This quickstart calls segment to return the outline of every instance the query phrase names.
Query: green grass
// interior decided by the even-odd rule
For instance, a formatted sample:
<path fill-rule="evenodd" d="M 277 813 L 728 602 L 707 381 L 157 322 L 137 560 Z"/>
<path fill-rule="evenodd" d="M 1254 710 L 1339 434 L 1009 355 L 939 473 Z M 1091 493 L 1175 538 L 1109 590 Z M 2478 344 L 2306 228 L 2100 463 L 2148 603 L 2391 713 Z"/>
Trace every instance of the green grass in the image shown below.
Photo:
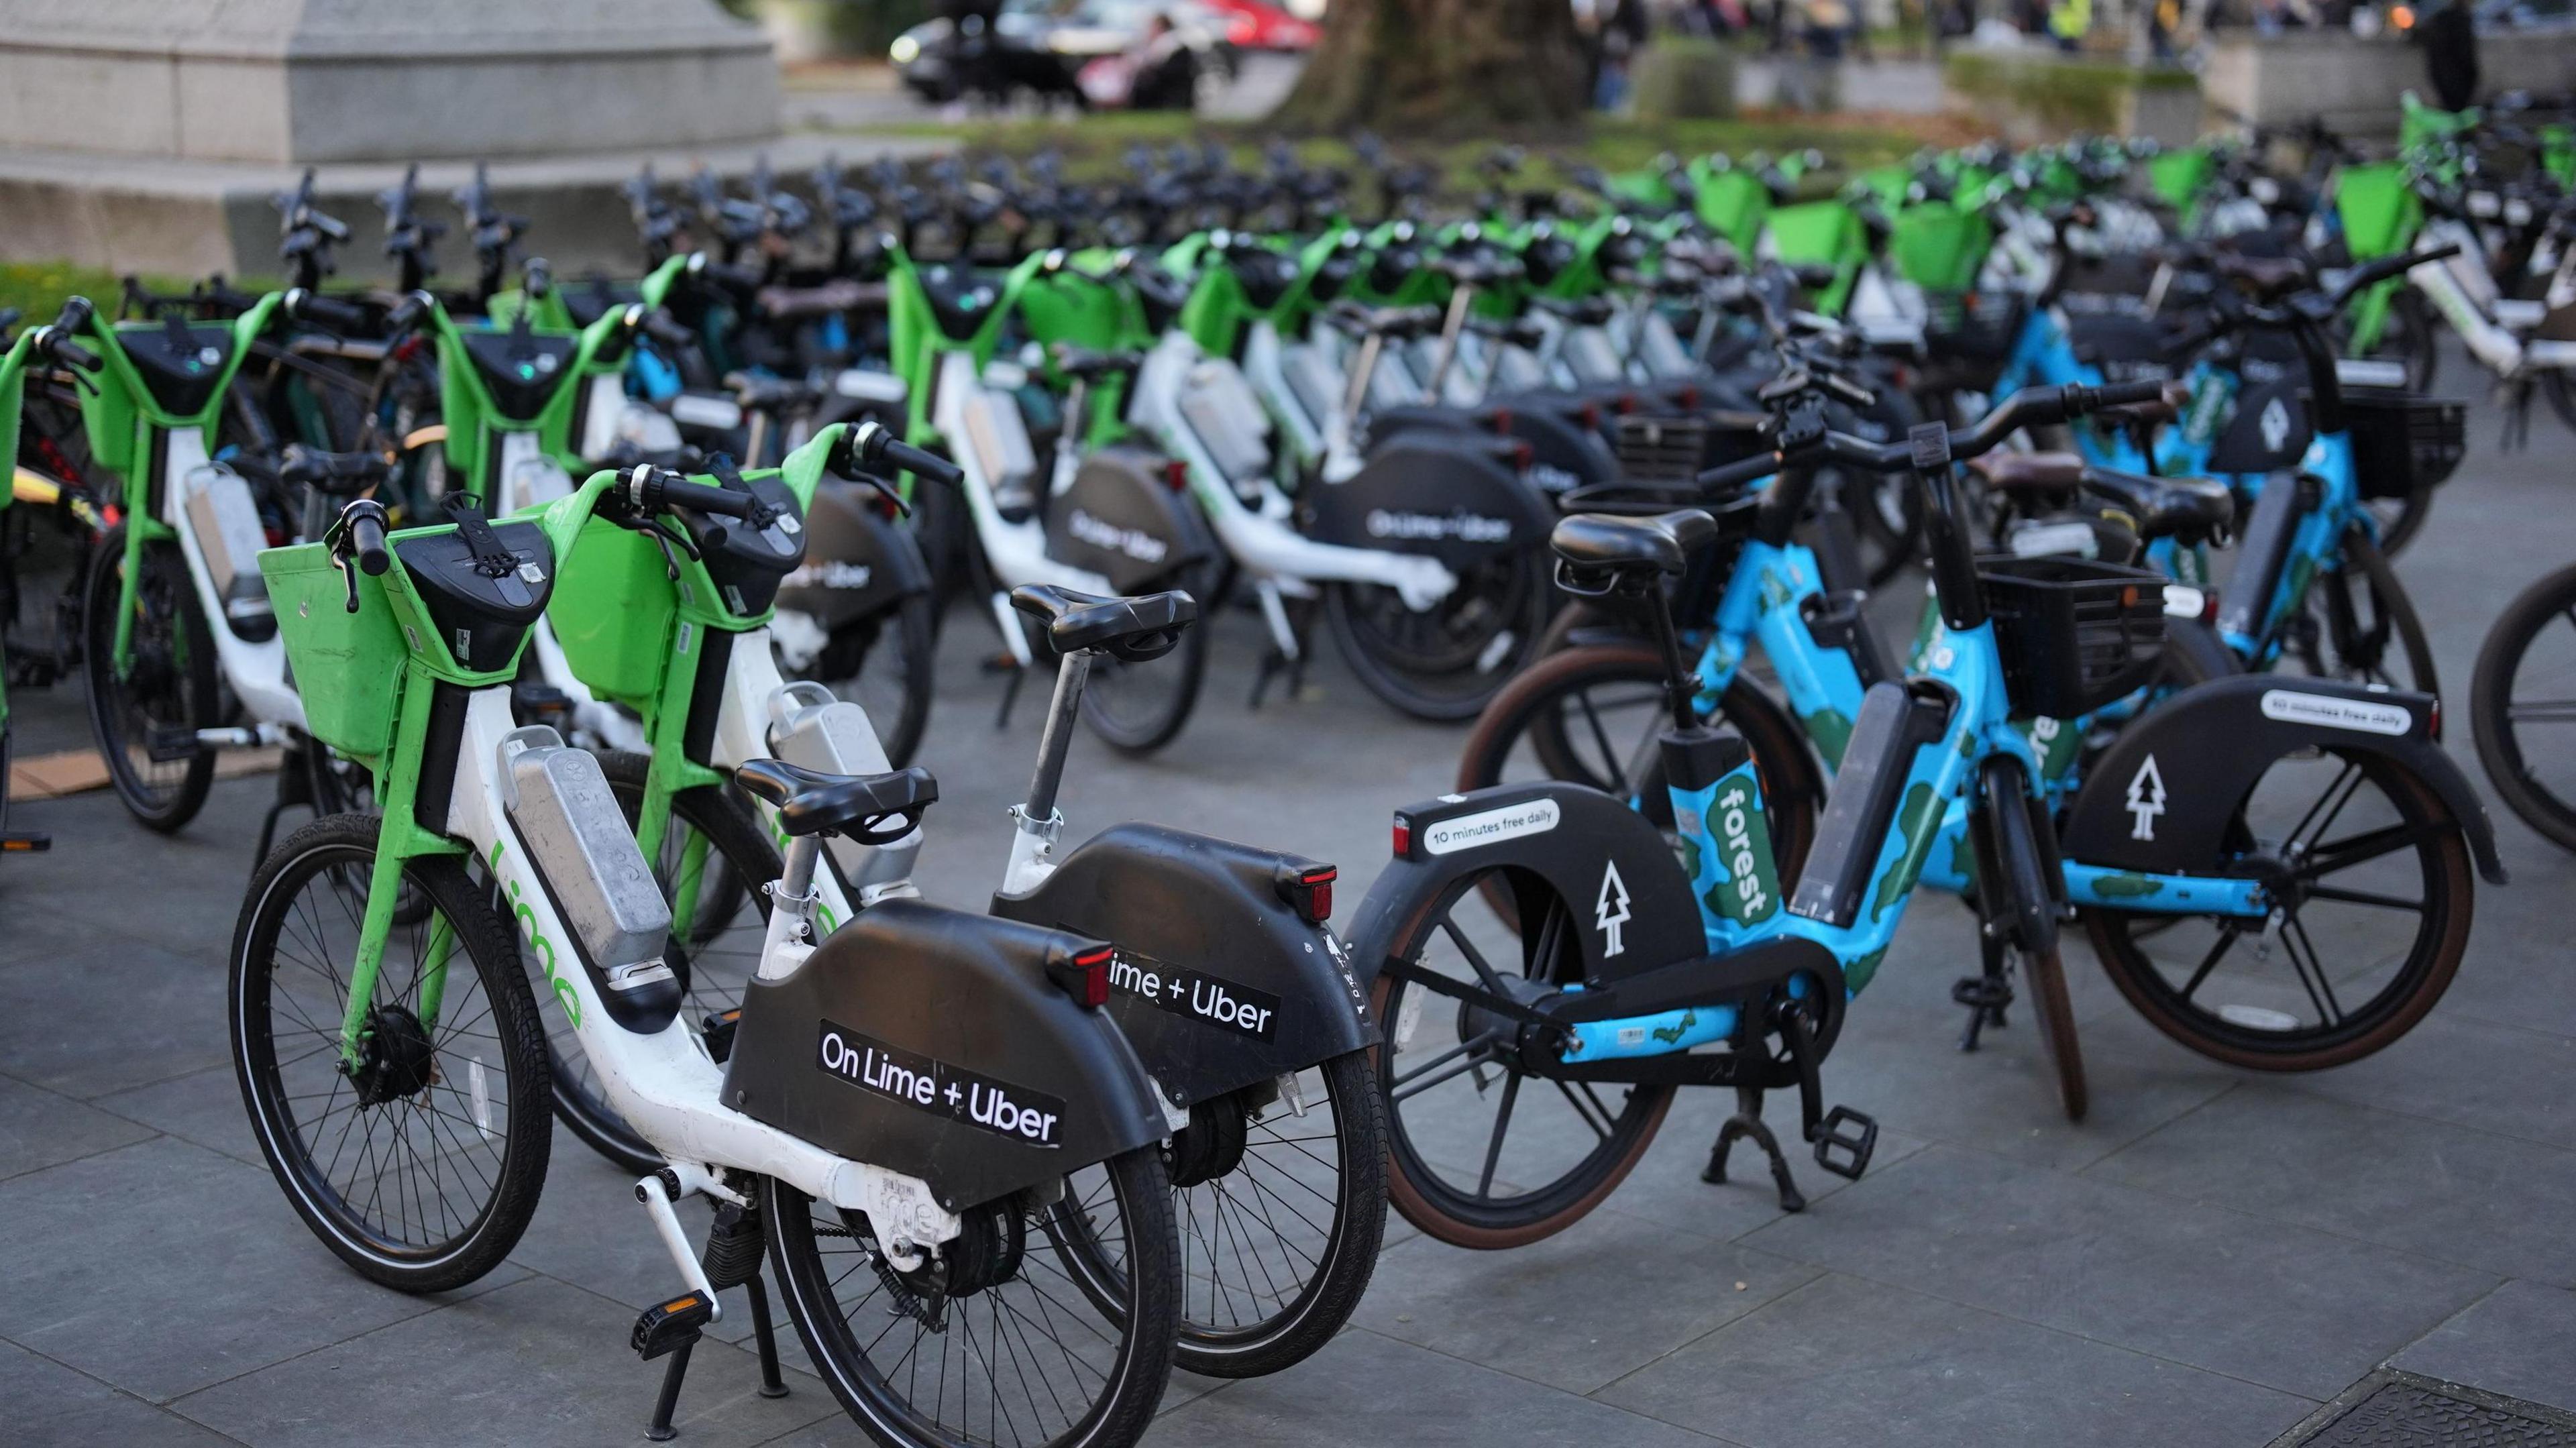
<path fill-rule="evenodd" d="M 1560 178 L 1567 168 L 1588 164 L 1613 173 L 1647 165 L 1658 155 L 1781 153 L 1815 146 L 1846 168 L 1859 169 L 1903 158 L 1931 143 L 1964 138 L 1808 117 L 1789 119 L 1749 118 L 1651 123 L 1611 119 L 1591 121 L 1577 137 L 1509 137 L 1398 148 L 1407 159 L 1436 163 L 1452 196 L 1472 195 L 1479 187 L 1478 163 L 1503 139 L 1526 145 L 1533 162 L 1554 161 Z M 1259 166 L 1262 148 L 1277 136 L 1258 124 L 1213 124 L 1184 113 L 1099 113 L 1076 118 L 904 123 L 870 128 L 868 134 L 954 141 L 971 154 L 1029 155 L 1051 149 L 1061 154 L 1068 175 L 1086 181 L 1124 174 L 1124 153 L 1134 145 L 1165 148 L 1177 142 L 1224 144 L 1237 165 Z M 1296 140 L 1297 153 L 1308 165 L 1357 166 L 1348 144 L 1332 139 Z"/>
<path fill-rule="evenodd" d="M 76 295 L 89 298 L 105 316 L 115 316 L 122 293 L 122 277 L 115 272 L 58 261 L 0 263 L 0 307 L 15 308 L 21 313 L 20 327 L 51 322 L 65 300 Z M 141 280 L 156 292 L 186 292 L 191 284 L 188 279 L 146 275 Z M 250 290 L 260 289 L 246 280 L 233 283 Z"/>

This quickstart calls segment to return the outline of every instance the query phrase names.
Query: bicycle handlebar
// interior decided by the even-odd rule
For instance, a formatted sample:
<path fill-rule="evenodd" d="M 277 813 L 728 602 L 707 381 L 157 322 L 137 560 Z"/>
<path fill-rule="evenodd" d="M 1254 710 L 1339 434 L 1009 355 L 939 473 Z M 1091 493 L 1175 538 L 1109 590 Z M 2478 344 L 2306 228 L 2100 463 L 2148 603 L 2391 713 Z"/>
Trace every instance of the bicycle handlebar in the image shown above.
<path fill-rule="evenodd" d="M 1964 434 L 1944 428 L 1944 444 L 1935 455 L 1918 449 L 1913 439 L 1882 445 L 1847 434 L 1825 431 L 1812 442 L 1784 451 L 1779 449 L 1699 473 L 1697 481 L 1702 488 L 1721 489 L 1752 482 L 1776 473 L 1788 462 L 1814 454 L 1871 472 L 1890 473 L 1926 466 L 1941 466 L 1985 454 L 2023 427 L 2056 424 L 2108 408 L 2132 406 L 2159 400 L 2163 394 L 2160 380 L 2090 386 L 2034 387 L 2017 391 Z"/>
<path fill-rule="evenodd" d="M 963 470 L 944 457 L 899 440 L 892 432 L 874 421 L 863 421 L 845 435 L 843 456 L 832 461 L 839 465 L 834 471 L 868 472 L 884 465 L 953 487 L 963 482 Z"/>
<path fill-rule="evenodd" d="M 103 362 L 99 355 L 73 340 L 74 335 L 89 325 L 94 315 L 94 306 L 86 297 L 74 296 L 66 301 L 55 319 L 36 343 L 49 358 L 59 363 L 67 363 L 93 373 L 102 370 Z"/>

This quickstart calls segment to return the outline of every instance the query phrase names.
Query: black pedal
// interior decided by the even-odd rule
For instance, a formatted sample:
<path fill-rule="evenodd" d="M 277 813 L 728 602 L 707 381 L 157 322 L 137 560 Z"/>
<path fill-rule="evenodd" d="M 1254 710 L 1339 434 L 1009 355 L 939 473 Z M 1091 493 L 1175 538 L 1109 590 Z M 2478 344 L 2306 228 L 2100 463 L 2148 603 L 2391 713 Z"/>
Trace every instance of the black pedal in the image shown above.
<path fill-rule="evenodd" d="M 702 1039 L 714 1064 L 723 1065 L 727 1063 L 735 1038 L 741 1013 L 740 1007 L 709 1014 L 703 1020 L 701 1028 Z"/>
<path fill-rule="evenodd" d="M 39 832 L 0 832 L 0 852 L 25 852 L 34 853 L 49 852 L 51 843 L 49 834 Z"/>
<path fill-rule="evenodd" d="M 201 750 L 194 727 L 182 725 L 160 725 L 151 728 L 146 739 L 146 753 L 152 763 L 172 763 L 193 759 Z"/>
<path fill-rule="evenodd" d="M 647 1309 L 638 1317 L 629 1344 L 646 1361 L 694 1344 L 700 1337 L 705 1326 L 714 1319 L 714 1302 L 704 1294 L 692 1291 Z"/>
<path fill-rule="evenodd" d="M 1813 1139 L 1815 1160 L 1823 1170 L 1856 1181 L 1864 1172 L 1874 1153 L 1879 1127 L 1872 1117 L 1845 1106 L 1836 1105 L 1815 1128 Z"/>

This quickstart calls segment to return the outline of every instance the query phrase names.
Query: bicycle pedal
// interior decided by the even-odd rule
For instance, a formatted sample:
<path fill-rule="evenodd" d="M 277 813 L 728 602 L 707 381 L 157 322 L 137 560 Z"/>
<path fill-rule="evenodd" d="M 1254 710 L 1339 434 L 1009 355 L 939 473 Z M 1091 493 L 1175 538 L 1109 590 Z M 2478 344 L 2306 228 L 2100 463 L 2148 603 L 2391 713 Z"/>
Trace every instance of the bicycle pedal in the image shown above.
<path fill-rule="evenodd" d="M 196 729 L 183 725 L 153 726 L 146 737 L 146 752 L 150 761 L 157 764 L 185 761 L 195 757 L 201 749 Z"/>
<path fill-rule="evenodd" d="M 49 852 L 51 843 L 49 834 L 40 832 L 0 832 L 0 852 L 28 852 L 32 853 Z"/>
<path fill-rule="evenodd" d="M 740 1007 L 709 1014 L 702 1021 L 701 1036 L 713 1062 L 718 1065 L 726 1065 L 735 1039 L 741 1013 Z"/>
<path fill-rule="evenodd" d="M 1879 1127 L 1872 1117 L 1845 1106 L 1836 1105 L 1815 1128 L 1814 1155 L 1819 1168 L 1855 1181 L 1862 1175 L 1874 1153 Z"/>
<path fill-rule="evenodd" d="M 650 1360 L 695 1343 L 701 1337 L 704 1327 L 713 1320 L 714 1303 L 704 1294 L 692 1291 L 647 1309 L 638 1316 L 629 1344 L 642 1360 Z"/>

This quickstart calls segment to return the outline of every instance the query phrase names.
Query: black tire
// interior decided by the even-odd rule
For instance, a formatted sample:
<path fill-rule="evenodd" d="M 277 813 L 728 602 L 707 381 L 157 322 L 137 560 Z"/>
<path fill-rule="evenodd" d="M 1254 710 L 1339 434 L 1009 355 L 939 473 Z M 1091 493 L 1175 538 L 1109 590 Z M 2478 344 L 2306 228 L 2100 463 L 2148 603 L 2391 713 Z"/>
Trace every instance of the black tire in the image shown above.
<path fill-rule="evenodd" d="M 1178 736 L 1189 720 L 1204 682 L 1214 610 L 1212 595 L 1217 570 L 1203 567 L 1164 586 L 1189 591 L 1201 604 L 1198 620 L 1183 632 L 1171 653 L 1145 664 L 1127 664 L 1105 656 L 1096 657 L 1081 702 L 1082 718 L 1095 734 L 1121 752 L 1139 756 L 1159 749 Z"/>
<path fill-rule="evenodd" d="M 551 1092 L 544 1034 L 510 928 L 452 859 L 420 859 L 405 866 L 404 882 L 431 903 L 421 923 L 394 929 L 378 979 L 365 1057 L 357 1074 L 343 1072 L 337 1051 L 347 992 L 340 965 L 353 958 L 379 831 L 375 818 L 337 814 L 291 835 L 255 873 L 235 932 L 228 998 L 233 1057 L 247 1112 L 268 1163 L 298 1214 L 332 1250 L 370 1280 L 407 1292 L 446 1291 L 472 1283 L 505 1259 L 532 1218 L 546 1174 L 552 1133 L 542 1103 Z M 438 1022 L 427 1028 L 419 1021 L 423 964 L 435 919 L 444 919 L 471 970 L 460 971 L 451 952 Z M 289 986 L 306 990 L 311 1004 L 299 1004 Z M 410 1166 L 388 1193 L 384 1179 Z M 373 1170 L 362 1204 L 359 1176 Z M 363 1150 L 349 1141 L 365 1123 Z M 324 1101 L 317 1115 L 300 1103 Z"/>
<path fill-rule="evenodd" d="M 702 1025 L 707 1016 L 740 1006 L 745 985 L 756 972 L 766 930 L 769 896 L 756 886 L 777 878 L 784 867 L 745 805 L 713 787 L 683 791 L 673 800 L 673 824 L 650 860 L 667 896 L 672 891 L 687 830 L 706 836 L 711 850 L 700 894 L 700 919 L 674 937 L 668 956 L 687 991 L 681 1013 L 693 1028 Z M 573 1134 L 620 1168 L 640 1175 L 661 1167 L 663 1158 L 601 1097 L 589 1065 L 568 1022 L 549 1016 L 546 1046 L 552 1066 L 555 1113 Z M 637 822 L 649 767 L 647 756 L 614 750 L 597 756 L 630 826 Z M 532 958 L 525 965 L 532 979 L 542 979 Z"/>
<path fill-rule="evenodd" d="M 1541 1085 L 1530 1095 L 1540 1103 L 1559 1099 L 1595 1140 L 1567 1147 L 1543 1134 L 1511 1162 L 1512 1175 L 1502 1175 L 1503 1151 L 1526 1077 L 1496 1050 L 1491 1030 L 1459 1004 L 1386 975 L 1379 979 L 1372 1005 L 1387 1034 L 1373 1053 L 1388 1116 L 1389 1200 L 1406 1220 L 1437 1240 L 1469 1249 L 1511 1249 L 1544 1239 L 1578 1222 L 1614 1190 L 1647 1151 L 1674 1097 L 1672 1086 L 1630 1086 L 1615 1110 L 1588 1086 Z M 1467 975 L 1482 960 L 1509 989 L 1530 990 L 1560 982 L 1578 968 L 1556 922 L 1573 918 L 1561 897 L 1551 895 L 1550 918 L 1534 931 L 1496 923 L 1479 875 L 1468 875 L 1421 909 L 1390 941 L 1390 957 L 1419 965 L 1431 954 L 1435 973 Z M 1459 1131 L 1449 1112 L 1425 1105 L 1408 1113 L 1407 1103 L 1472 1076 L 1481 1100 L 1488 1070 L 1502 1085 L 1491 1131 Z M 1523 972 L 1508 976 L 1486 956 L 1507 944 L 1518 951 Z M 1458 1172 L 1473 1180 L 1472 1189 L 1452 1178 Z M 1469 969 L 1446 968 L 1451 954 Z"/>
<path fill-rule="evenodd" d="M 1666 723 L 1661 655 L 1642 642 L 1570 647 L 1544 656 L 1514 679 L 1484 710 L 1462 750 L 1456 788 L 1459 792 L 1540 778 L 1563 779 L 1636 800 L 1642 814 L 1669 831 L 1672 817 L 1655 739 Z M 1783 716 L 1761 705 L 1754 686 L 1739 677 L 1720 698 L 1715 721 L 1736 729 L 1751 747 L 1763 780 L 1765 812 L 1780 880 L 1794 880 L 1802 870 L 1821 810 L 1823 791 L 1806 739 L 1782 725 Z"/>
<path fill-rule="evenodd" d="M 2036 831 L 2042 827 L 2025 796 L 1989 803 L 1992 807 L 2019 812 L 2020 820 L 1997 819 L 1993 832 L 2003 874 L 2016 900 L 1989 902 L 1988 923 L 2011 925 L 2013 952 L 2019 962 L 2023 993 L 2037 1019 L 2043 1052 L 2055 1096 L 2069 1121 L 2082 1121 L 2089 1110 L 2089 1092 L 2078 1030 L 2057 939 L 2055 892 L 2048 886 L 2054 872 L 2040 846 Z M 2020 786 L 2023 773 L 2018 767 L 1995 769 L 1990 766 L 1989 787 L 2005 781 Z"/>
<path fill-rule="evenodd" d="M 1386 1205 L 1384 1108 L 1366 1052 L 1354 1052 L 1298 1073 L 1301 1089 L 1317 1092 L 1326 1124 L 1309 1131 L 1316 1104 L 1299 1114 L 1275 1099 L 1256 1112 L 1239 1093 L 1193 1108 L 1193 1124 L 1164 1148 L 1167 1174 L 1194 1155 L 1190 1134 L 1211 1132 L 1210 1113 L 1224 1110 L 1243 1122 L 1241 1163 L 1221 1175 L 1173 1188 L 1184 1278 L 1177 1366 L 1220 1379 L 1260 1377 L 1293 1366 L 1329 1342 L 1353 1313 L 1373 1273 L 1383 1233 Z M 1095 1305 L 1111 1312 L 1124 1288 L 1115 1269 L 1081 1228 L 1079 1206 L 1070 1195 L 1057 1213 L 1066 1264 Z M 1260 1251 L 1256 1240 L 1266 1238 L 1278 1251 Z"/>
<path fill-rule="evenodd" d="M 864 1225 L 778 1181 L 768 1182 L 770 1255 L 785 1307 L 818 1371 L 844 1407 L 877 1442 L 903 1448 L 957 1448 L 999 1440 L 1034 1448 L 1128 1448 L 1145 1433 L 1164 1392 L 1173 1355 L 1181 1279 L 1170 1188 L 1157 1152 L 1149 1148 L 1127 1153 L 1077 1175 L 1102 1182 L 1100 1197 L 1119 1210 L 1124 1297 L 1115 1313 L 1096 1309 L 1061 1266 L 1054 1209 L 1024 1197 L 991 1209 L 1019 1244 L 1016 1271 L 997 1285 L 948 1301 L 943 1332 L 929 1332 L 918 1316 L 894 1305 L 890 1272 L 865 1243 Z M 978 1307 L 995 1332 L 1009 1313 L 1012 1339 L 1008 1349 L 978 1351 Z M 1036 1340 L 1070 1317 L 1087 1341 Z M 950 1362 L 959 1339 L 967 1343 L 962 1370 Z M 935 1399 L 924 1405 L 914 1395 L 927 1382 Z M 922 1363 L 934 1351 L 940 1362 L 935 1371 Z"/>
<path fill-rule="evenodd" d="M 2208 874 L 2255 869 L 2285 902 L 2264 953 L 2236 950 L 2236 941 L 2257 932 L 2224 920 L 2092 909 L 2086 914 L 2093 945 L 2112 981 L 2149 1022 L 2174 1040 L 2214 1060 L 2256 1070 L 2305 1071 L 2345 1064 L 2369 1055 L 2402 1036 L 2440 1000 L 2464 956 L 2473 912 L 2471 861 L 2463 830 L 2438 793 L 2398 762 L 2378 754 L 2330 749 L 2317 758 L 2277 760 L 2265 777 L 2289 768 L 2268 792 L 2261 779 L 2238 808 L 2229 858 L 2208 862 Z M 2352 834 L 2326 839 L 2366 786 L 2375 795 Z M 2416 915 L 2414 939 L 2393 949 L 2386 923 L 2391 912 Z M 2341 997 L 2358 982 L 2367 994 L 2358 1009 L 2344 1010 Z M 2308 785 L 2315 772 L 2334 771 L 2322 792 Z M 2251 960 L 2254 969 L 2217 970 L 2230 959 Z M 2213 1001 L 2201 996 L 2213 983 L 2230 997 Z M 2410 882 L 2421 895 L 2410 902 L 2402 892 Z M 2329 960 L 2344 966 L 2342 981 L 2334 979 Z"/>
<path fill-rule="evenodd" d="M 908 765 L 923 738 L 934 695 L 937 607 L 932 593 L 905 595 L 892 610 L 847 624 L 833 634 L 820 654 L 806 669 L 791 671 L 791 676 L 824 682 L 839 697 L 863 707 L 893 767 Z"/>
<path fill-rule="evenodd" d="M 2576 725 L 2576 565 L 2541 578 L 2518 596 L 2495 621 L 2481 649 L 2472 683 L 2471 710 L 2476 748 L 2491 785 L 2508 808 L 2535 831 L 2566 849 L 2576 850 L 2576 769 L 2562 769 L 2562 761 L 2576 760 L 2576 731 L 2559 732 L 2550 726 Z M 2569 776 L 2556 783 L 2542 776 L 2550 768 Z M 2564 620 L 2571 631 L 2564 637 L 2550 626 Z M 2516 696 L 2538 690 L 2540 695 L 2518 704 Z"/>
<path fill-rule="evenodd" d="M 85 692 L 93 735 L 121 803 L 145 827 L 168 834 L 185 826 L 202 807 L 214 776 L 214 752 L 201 747 L 183 759 L 152 762 L 147 746 L 153 728 L 211 728 L 219 722 L 220 696 L 213 642 L 181 554 L 173 544 L 147 545 L 142 553 L 128 677 L 119 680 L 113 667 L 116 618 L 125 566 L 125 533 L 122 525 L 103 535 L 88 571 L 82 614 Z"/>
<path fill-rule="evenodd" d="M 1326 610 L 1333 636 L 1354 673 L 1373 694 L 1408 715 L 1437 722 L 1473 718 L 1527 660 L 1548 618 L 1551 602 L 1543 549 L 1490 558 L 1461 572 L 1458 588 L 1428 612 L 1408 610 L 1393 590 L 1370 584 L 1336 583 L 1327 591 Z"/>

